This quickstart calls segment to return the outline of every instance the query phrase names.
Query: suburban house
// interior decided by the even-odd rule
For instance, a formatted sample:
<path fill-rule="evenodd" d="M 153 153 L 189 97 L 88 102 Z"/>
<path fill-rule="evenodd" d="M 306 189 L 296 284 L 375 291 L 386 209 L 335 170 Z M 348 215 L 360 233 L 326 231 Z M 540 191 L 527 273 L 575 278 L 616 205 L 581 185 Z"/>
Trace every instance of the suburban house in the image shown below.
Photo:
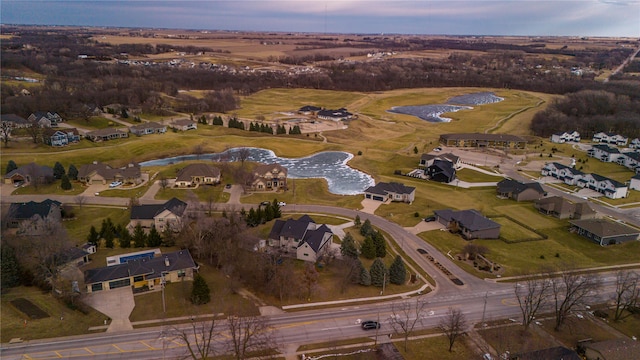
<path fill-rule="evenodd" d="M 302 260 L 315 262 L 324 248 L 330 246 L 333 233 L 325 224 L 317 225 L 309 215 L 304 215 L 296 220 L 292 219 L 284 220 L 277 219 L 274 224 L 269 235 L 268 241 L 270 246 L 276 247 L 285 252 L 291 252 L 295 251 L 297 259 Z"/>
<path fill-rule="evenodd" d="M 640 191 L 640 174 L 637 174 L 630 179 L 629 185 L 629 189 Z"/>
<path fill-rule="evenodd" d="M 112 140 L 124 138 L 128 138 L 128 133 L 124 131 L 118 129 L 112 128 L 105 128 L 85 133 L 85 137 L 88 139 L 95 142 Z"/>
<path fill-rule="evenodd" d="M 60 268 L 67 266 L 81 266 L 89 262 L 89 257 L 90 253 L 81 248 L 76 247 L 72 247 L 63 250 L 54 254 L 50 260 Z"/>
<path fill-rule="evenodd" d="M 640 138 L 635 138 L 629 142 L 629 148 L 636 149 L 640 149 Z"/>
<path fill-rule="evenodd" d="M 425 169 L 425 174 L 429 180 L 435 181 L 443 183 L 449 183 L 456 179 L 456 170 L 454 165 L 451 161 L 435 159 L 432 164 Z"/>
<path fill-rule="evenodd" d="M 41 127 L 57 127 L 59 123 L 63 121 L 62 117 L 58 113 L 54 112 L 37 111 L 31 114 L 27 119 L 29 122 L 37 124 Z"/>
<path fill-rule="evenodd" d="M 260 191 L 276 189 L 286 189 L 287 185 L 287 178 L 288 170 L 284 167 L 276 163 L 271 164 L 259 165 L 253 170 L 253 179 L 251 182 L 251 189 L 255 191 Z"/>
<path fill-rule="evenodd" d="M 186 203 L 176 198 L 172 198 L 163 204 L 141 205 L 132 206 L 130 220 L 128 227 L 130 229 L 134 229 L 139 223 L 143 229 L 148 230 L 154 227 L 160 232 L 164 231 L 167 228 L 174 230 L 178 230 L 181 224 L 181 219 L 186 209 L 187 205 Z"/>
<path fill-rule="evenodd" d="M 583 360 L 576 351 L 562 346 L 555 347 L 520 353 L 513 354 L 508 357 L 509 360 L 542 360 L 540 359 L 549 360 Z"/>
<path fill-rule="evenodd" d="M 547 194 L 538 182 L 530 182 L 526 183 L 510 179 L 505 179 L 497 183 L 497 193 L 499 197 L 512 199 L 518 201 L 528 201 L 537 200 L 545 196 Z"/>
<path fill-rule="evenodd" d="M 308 115 L 313 115 L 317 113 L 318 111 L 322 110 L 322 108 L 315 106 L 310 105 L 306 105 L 306 106 L 301 107 L 298 111 L 299 114 Z"/>
<path fill-rule="evenodd" d="M 577 183 L 578 187 L 588 188 L 599 192 L 603 194 L 608 198 L 615 199 L 627 197 L 628 191 L 628 186 L 615 180 L 596 174 L 593 173 L 589 174 L 585 174 Z"/>
<path fill-rule="evenodd" d="M 570 221 L 571 227 L 570 231 L 574 232 L 602 246 L 618 244 L 630 241 L 636 241 L 640 235 L 640 230 L 635 229 L 621 223 L 601 218 L 599 219 L 594 219 L 574 220 Z"/>
<path fill-rule="evenodd" d="M 432 165 L 435 160 L 443 160 L 448 161 L 452 163 L 455 169 L 459 169 L 462 165 L 459 157 L 451 153 L 443 153 L 441 154 L 422 154 L 420 160 L 419 167 L 426 168 Z"/>
<path fill-rule="evenodd" d="M 167 129 L 167 126 L 156 122 L 145 122 L 145 123 L 134 125 L 129 127 L 129 131 L 133 134 L 140 136 L 151 134 L 157 134 L 155 133 L 161 134 L 165 133 Z"/>
<path fill-rule="evenodd" d="M 3 124 L 7 124 L 12 128 L 25 128 L 30 127 L 32 123 L 30 122 L 26 119 L 22 117 L 15 114 L 3 114 L 1 115 L 0 116 L 0 122 Z"/>
<path fill-rule="evenodd" d="M 555 143 L 576 142 L 580 142 L 581 138 L 580 139 L 580 135 L 577 131 L 573 131 L 571 132 L 560 132 L 552 134 L 550 141 Z"/>
<path fill-rule="evenodd" d="M 53 168 L 47 166 L 39 165 L 35 163 L 30 163 L 20 167 L 11 171 L 4 176 L 4 180 L 5 184 L 28 184 L 35 180 L 39 183 L 44 183 L 48 182 L 54 178 L 53 172 Z"/>
<path fill-rule="evenodd" d="M 78 180 L 88 185 L 91 184 L 106 184 L 115 181 L 120 181 L 127 184 L 139 184 L 143 182 L 140 165 L 136 163 L 131 163 L 122 168 L 113 168 L 106 164 L 95 161 L 91 164 L 82 165 L 78 170 Z"/>
<path fill-rule="evenodd" d="M 495 239 L 499 238 L 501 225 L 485 217 L 479 211 L 472 209 L 468 210 L 456 211 L 449 209 L 433 211 L 437 221 L 444 225 L 452 232 L 459 232 L 466 240 L 477 239 Z"/>
<path fill-rule="evenodd" d="M 577 185 L 579 180 L 583 178 L 586 174 L 572 167 L 555 162 L 545 164 L 541 171 L 542 176 L 550 176 L 558 179 L 569 185 L 573 186 Z"/>
<path fill-rule="evenodd" d="M 584 344 L 585 354 L 586 360 L 619 360 L 636 359 L 640 353 L 640 344 L 638 341 L 626 338 L 618 338 L 614 339 L 606 340 L 603 341 Z"/>
<path fill-rule="evenodd" d="M 449 134 L 441 134 L 439 140 L 440 143 L 446 146 L 465 147 L 480 147 L 503 148 L 525 148 L 527 140 L 518 136 L 506 134 L 465 133 L 451 133 Z"/>
<path fill-rule="evenodd" d="M 349 112 L 344 108 L 339 108 L 341 109 L 333 110 L 328 109 L 322 110 L 317 111 L 317 117 L 320 119 L 335 121 L 348 120 L 353 118 L 353 114 Z"/>
<path fill-rule="evenodd" d="M 560 219 L 592 219 L 596 217 L 597 213 L 589 204 L 588 202 L 584 201 L 575 203 L 561 196 L 551 196 L 534 201 L 534 207 L 541 213 L 553 216 Z"/>
<path fill-rule="evenodd" d="M 598 144 L 592 146 L 587 152 L 587 156 L 593 157 L 604 162 L 618 162 L 618 159 L 623 158 L 624 154 L 620 152 L 618 148 L 612 147 L 606 144 Z"/>
<path fill-rule="evenodd" d="M 185 249 L 150 258 L 146 257 L 130 260 L 126 263 L 87 270 L 84 273 L 84 280 L 87 292 L 105 291 L 122 287 L 130 286 L 134 289 L 138 289 L 147 288 L 151 290 L 157 286 L 161 286 L 166 282 L 176 282 L 188 280 L 193 280 L 194 272 L 198 268 L 189 251 Z"/>
<path fill-rule="evenodd" d="M 175 187 L 195 187 L 201 184 L 212 185 L 220 183 L 221 177 L 220 170 L 213 166 L 202 163 L 197 163 L 195 164 L 190 164 L 179 170 L 175 182 Z"/>
<path fill-rule="evenodd" d="M 179 119 L 177 120 L 176 120 L 171 123 L 171 127 L 174 129 L 182 131 L 193 130 L 197 129 L 197 123 L 191 120 L 187 119 Z"/>
<path fill-rule="evenodd" d="M 600 132 L 593 135 L 592 141 L 594 142 L 612 144 L 619 146 L 624 146 L 628 143 L 628 138 L 622 135 L 611 133 Z"/>
<path fill-rule="evenodd" d="M 60 222 L 62 217 L 61 214 L 61 202 L 48 199 L 41 202 L 36 202 L 32 201 L 24 203 L 12 203 L 9 208 L 7 215 L 7 221 L 5 226 L 11 228 L 25 227 L 24 224 L 28 227 L 42 221 L 49 221 Z"/>
<path fill-rule="evenodd" d="M 414 201 L 415 197 L 415 187 L 410 187 L 400 183 L 394 182 L 387 183 L 385 182 L 381 182 L 364 190 L 364 195 L 365 199 L 370 199 L 383 202 L 389 200 L 395 202 L 401 202 L 410 203 Z"/>
<path fill-rule="evenodd" d="M 42 138 L 44 143 L 53 147 L 64 146 L 72 143 L 76 143 L 80 141 L 80 134 L 76 128 L 59 128 L 55 129 L 51 128 L 45 128 L 43 131 Z"/>
<path fill-rule="evenodd" d="M 617 159 L 617 163 L 628 168 L 632 171 L 636 172 L 636 173 L 640 172 L 640 152 L 634 151 L 628 152 L 623 153 L 623 156 Z"/>

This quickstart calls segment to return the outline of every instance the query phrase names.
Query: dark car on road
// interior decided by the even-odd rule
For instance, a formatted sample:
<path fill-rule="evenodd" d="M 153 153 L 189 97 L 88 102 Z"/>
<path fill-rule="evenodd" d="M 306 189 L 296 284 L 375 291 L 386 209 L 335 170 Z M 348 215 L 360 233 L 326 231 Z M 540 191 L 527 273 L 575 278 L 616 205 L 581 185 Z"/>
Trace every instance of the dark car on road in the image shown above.
<path fill-rule="evenodd" d="M 363 330 L 379 329 L 380 327 L 380 323 L 376 321 L 368 320 L 370 321 L 363 321 L 361 324 Z"/>
<path fill-rule="evenodd" d="M 421 248 L 418 248 L 417 251 L 421 254 L 425 255 L 429 253 L 425 250 Z"/>

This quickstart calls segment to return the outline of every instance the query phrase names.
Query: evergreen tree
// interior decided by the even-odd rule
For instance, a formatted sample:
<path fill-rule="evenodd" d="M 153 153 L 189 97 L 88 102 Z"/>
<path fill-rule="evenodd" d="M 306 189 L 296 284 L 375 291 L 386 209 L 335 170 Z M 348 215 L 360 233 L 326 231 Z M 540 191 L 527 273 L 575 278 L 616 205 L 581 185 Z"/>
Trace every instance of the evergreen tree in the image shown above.
<path fill-rule="evenodd" d="M 61 181 L 61 188 L 64 190 L 70 190 L 72 189 L 72 185 L 70 181 L 68 176 L 66 174 L 62 176 Z"/>
<path fill-rule="evenodd" d="M 386 266 L 384 264 L 380 258 L 376 258 L 370 268 L 371 284 L 378 287 L 382 287 L 384 283 L 389 283 L 389 278 Z"/>
<path fill-rule="evenodd" d="M 78 174 L 78 169 L 72 164 L 70 164 L 68 169 L 67 174 L 70 180 L 77 180 Z"/>
<path fill-rule="evenodd" d="M 112 228 L 108 227 L 107 228 L 103 236 L 105 240 L 105 246 L 108 248 L 113 248 L 114 246 L 114 240 L 115 236 Z"/>
<path fill-rule="evenodd" d="M 286 134 L 286 127 L 285 129 L 284 125 L 279 125 L 277 128 L 276 133 L 279 134 Z"/>
<path fill-rule="evenodd" d="M 126 119 L 127 117 L 128 119 L 129 115 L 126 108 L 123 107 L 121 110 L 121 117 Z"/>
<path fill-rule="evenodd" d="M 258 221 L 256 219 L 256 212 L 254 208 L 252 207 L 247 214 L 245 218 L 246 220 L 247 226 L 252 227 L 254 227 L 258 225 Z"/>
<path fill-rule="evenodd" d="M 279 218 L 283 215 L 282 214 L 279 203 L 277 199 L 274 199 L 272 203 L 273 213 L 273 218 Z"/>
<path fill-rule="evenodd" d="M 267 206 L 265 206 L 264 213 L 264 218 L 265 222 L 271 221 L 274 217 L 274 207 L 271 205 Z"/>
<path fill-rule="evenodd" d="M 97 245 L 100 239 L 100 233 L 98 233 L 95 227 L 95 226 L 92 225 L 90 229 L 89 233 L 87 237 L 87 242 L 93 244 Z"/>
<path fill-rule="evenodd" d="M 147 237 L 140 223 L 137 223 L 134 229 L 133 235 L 132 236 L 135 248 L 136 247 L 144 247 L 146 242 Z"/>
<path fill-rule="evenodd" d="M 148 247 L 156 247 L 160 246 L 162 242 L 162 238 L 160 234 L 156 229 L 155 227 L 152 227 L 147 237 L 146 242 Z"/>
<path fill-rule="evenodd" d="M 18 168 L 16 164 L 13 160 L 9 160 L 6 168 L 5 175 L 14 170 Z"/>
<path fill-rule="evenodd" d="M 400 255 L 397 255 L 394 261 L 391 265 L 389 269 L 389 279 L 391 283 L 398 285 L 402 285 L 406 282 L 407 272 L 403 261 Z"/>
<path fill-rule="evenodd" d="M 346 233 L 345 237 L 342 240 L 342 242 L 340 248 L 341 254 L 344 258 L 345 257 L 356 259 L 358 258 L 358 253 L 355 241 L 353 237 L 350 233 Z"/>
<path fill-rule="evenodd" d="M 360 234 L 364 236 L 367 236 L 372 234 L 373 232 L 373 228 L 369 219 L 366 219 L 365 221 L 360 228 Z"/>
<path fill-rule="evenodd" d="M 100 232 L 100 236 L 101 238 L 105 238 L 105 234 L 108 230 L 109 231 L 114 234 L 115 234 L 115 227 L 110 217 L 106 219 L 103 219 L 101 228 Z"/>
<path fill-rule="evenodd" d="M 381 232 L 377 231 L 374 231 L 373 238 L 373 240 L 375 248 L 376 257 L 382 258 L 386 257 L 386 243 L 384 237 Z"/>
<path fill-rule="evenodd" d="M 170 227 L 167 227 L 163 230 L 162 235 L 162 240 L 161 245 L 163 246 L 170 247 L 175 245 L 176 239 L 176 235 L 172 230 Z"/>
<path fill-rule="evenodd" d="M 354 224 L 356 227 L 360 227 L 361 225 L 361 219 L 359 215 L 356 215 L 355 219 L 354 220 Z"/>
<path fill-rule="evenodd" d="M 60 162 L 56 162 L 53 169 L 53 174 L 55 179 L 61 179 L 64 174 L 65 174 L 65 170 L 63 166 Z"/>
<path fill-rule="evenodd" d="M 370 272 L 360 263 L 360 277 L 359 284 L 365 286 L 370 286 L 372 283 Z"/>
<path fill-rule="evenodd" d="M 215 125 L 221 126 L 223 125 L 223 121 L 222 117 L 218 115 L 213 118 L 213 120 L 212 124 Z"/>
<path fill-rule="evenodd" d="M 210 290 L 206 281 L 200 274 L 195 274 L 192 286 L 192 289 L 190 299 L 193 304 L 198 305 L 207 304 L 210 300 Z"/>
<path fill-rule="evenodd" d="M 130 248 L 131 246 L 131 235 L 127 229 L 123 228 L 119 233 L 119 246 L 122 248 Z"/>
<path fill-rule="evenodd" d="M 376 250 L 375 245 L 373 239 L 369 236 L 367 236 L 362 244 L 361 249 L 361 253 L 364 257 L 368 259 L 372 259 L 376 258 Z"/>
<path fill-rule="evenodd" d="M 13 247 L 6 244 L 3 244 L 0 248 L 0 277 L 1 275 L 0 284 L 0 288 L 4 290 L 13 287 L 20 285 L 20 274 L 21 272 L 18 260 L 16 256 L 15 251 Z"/>

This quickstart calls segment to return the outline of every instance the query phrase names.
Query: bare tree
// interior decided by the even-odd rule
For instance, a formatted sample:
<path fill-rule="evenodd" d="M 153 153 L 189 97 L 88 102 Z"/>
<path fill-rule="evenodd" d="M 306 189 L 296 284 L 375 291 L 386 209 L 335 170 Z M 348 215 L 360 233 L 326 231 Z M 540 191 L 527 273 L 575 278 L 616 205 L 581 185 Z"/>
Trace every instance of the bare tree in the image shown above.
<path fill-rule="evenodd" d="M 193 152 L 196 156 L 196 160 L 197 158 L 199 161 L 200 156 L 204 153 L 204 144 L 198 144 L 194 146 Z"/>
<path fill-rule="evenodd" d="M 245 147 L 242 147 L 236 151 L 238 158 L 241 162 L 241 167 L 245 168 L 244 167 L 244 164 L 250 155 L 250 149 Z"/>
<path fill-rule="evenodd" d="M 229 333 L 231 345 L 232 345 L 231 351 L 234 358 L 238 360 L 247 359 L 252 352 L 264 351 L 278 347 L 273 336 L 273 330 L 269 325 L 267 319 L 257 316 L 239 317 L 231 316 L 227 320 L 227 329 Z"/>
<path fill-rule="evenodd" d="M 424 298 L 416 297 L 414 302 L 409 302 L 409 301 L 392 304 L 392 314 L 389 321 L 396 334 L 402 334 L 404 337 L 404 350 L 407 351 L 407 347 L 408 339 L 413 330 L 418 322 L 421 321 L 426 312 L 428 302 Z"/>
<path fill-rule="evenodd" d="M 75 202 L 79 207 L 81 209 L 84 204 L 86 203 L 87 199 L 85 196 L 79 195 L 74 198 Z"/>
<path fill-rule="evenodd" d="M 216 323 L 215 318 L 210 320 L 202 321 L 193 321 L 193 316 L 190 326 L 181 328 L 177 327 L 173 328 L 173 332 L 178 339 L 185 343 L 188 354 L 185 358 L 189 358 L 195 360 L 206 360 L 216 355 L 215 343 L 215 339 L 220 333 L 219 329 L 216 328 Z"/>
<path fill-rule="evenodd" d="M 515 285 L 515 293 L 522 315 L 522 323 L 526 332 L 539 311 L 546 305 L 548 299 L 551 295 L 551 282 L 547 279 L 534 279 L 530 278 L 522 282 L 517 282 Z"/>
<path fill-rule="evenodd" d="M 567 270 L 563 270 L 558 278 L 551 279 L 551 289 L 555 307 L 554 313 L 555 315 L 555 326 L 554 328 L 557 332 L 561 327 L 572 310 L 586 304 L 595 292 L 600 286 L 601 280 L 597 275 L 585 274 L 580 274 Z"/>
<path fill-rule="evenodd" d="M 302 283 L 304 284 L 306 291 L 306 296 L 309 301 L 313 292 L 316 286 L 318 281 L 319 275 L 313 263 L 307 262 L 305 265 L 304 273 L 302 275 Z"/>
<path fill-rule="evenodd" d="M 161 175 L 159 179 L 159 184 L 160 186 L 163 190 L 167 188 L 169 184 L 169 180 L 168 179 L 165 175 Z"/>
<path fill-rule="evenodd" d="M 8 122 L 2 122 L 0 126 L 0 134 L 4 143 L 5 147 L 7 147 L 10 140 L 10 136 L 13 128 L 12 124 Z"/>
<path fill-rule="evenodd" d="M 447 314 L 440 320 L 438 328 L 444 333 L 447 338 L 449 342 L 449 352 L 451 352 L 454 344 L 457 338 L 462 335 L 465 331 L 466 325 L 466 319 L 464 315 L 460 309 L 456 309 L 449 307 Z"/>
<path fill-rule="evenodd" d="M 640 296 L 640 287 L 638 286 L 639 276 L 637 273 L 629 271 L 618 271 L 616 275 L 616 290 L 614 295 L 615 309 L 614 320 L 617 321 L 621 320 L 631 315 L 632 313 L 624 314 L 625 310 L 628 310 L 633 307 L 637 306 Z"/>
<path fill-rule="evenodd" d="M 26 129 L 28 134 L 31 136 L 33 143 L 37 144 L 38 143 L 42 140 L 42 129 L 37 123 L 33 123 L 28 127 Z"/>
<path fill-rule="evenodd" d="M 213 192 L 208 192 L 206 199 L 207 204 L 208 208 L 208 215 L 211 216 L 214 208 L 215 201 L 215 197 Z"/>

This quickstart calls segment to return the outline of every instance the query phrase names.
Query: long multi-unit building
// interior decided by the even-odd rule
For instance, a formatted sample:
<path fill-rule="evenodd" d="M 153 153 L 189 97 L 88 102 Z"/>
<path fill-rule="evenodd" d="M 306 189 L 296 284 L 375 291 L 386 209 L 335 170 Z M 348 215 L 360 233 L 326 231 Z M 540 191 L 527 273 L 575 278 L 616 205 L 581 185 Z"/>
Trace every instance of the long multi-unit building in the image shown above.
<path fill-rule="evenodd" d="M 566 165 L 555 162 L 551 163 L 547 163 L 542 169 L 541 174 L 544 176 L 551 176 L 560 180 L 569 185 L 585 188 L 597 191 L 607 197 L 613 199 L 623 198 L 627 196 L 628 190 L 628 186 L 615 180 L 596 174 L 587 174 Z"/>

